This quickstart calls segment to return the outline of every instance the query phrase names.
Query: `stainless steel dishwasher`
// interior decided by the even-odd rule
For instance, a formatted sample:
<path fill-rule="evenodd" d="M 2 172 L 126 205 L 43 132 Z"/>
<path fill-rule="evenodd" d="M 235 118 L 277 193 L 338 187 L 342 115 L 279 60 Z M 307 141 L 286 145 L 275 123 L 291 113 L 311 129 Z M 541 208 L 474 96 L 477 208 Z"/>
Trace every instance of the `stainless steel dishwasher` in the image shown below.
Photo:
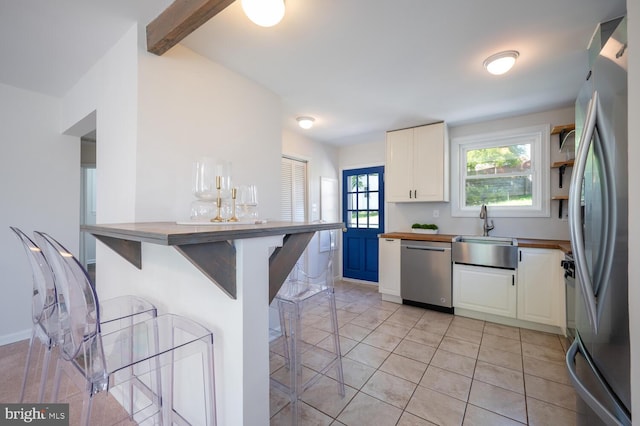
<path fill-rule="evenodd" d="M 445 312 L 453 313 L 452 300 L 452 274 L 451 243 L 424 241 L 402 240 L 401 245 L 401 295 L 403 303 L 426 307 Z"/>

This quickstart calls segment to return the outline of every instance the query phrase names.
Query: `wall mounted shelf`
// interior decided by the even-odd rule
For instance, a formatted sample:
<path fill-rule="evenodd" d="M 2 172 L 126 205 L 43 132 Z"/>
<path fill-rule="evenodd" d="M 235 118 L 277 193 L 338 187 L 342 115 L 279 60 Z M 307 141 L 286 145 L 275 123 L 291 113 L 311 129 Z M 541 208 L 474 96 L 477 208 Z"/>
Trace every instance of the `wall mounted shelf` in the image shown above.
<path fill-rule="evenodd" d="M 555 126 L 552 129 L 550 134 L 553 135 L 558 134 L 559 136 L 559 148 L 562 148 L 562 145 L 566 137 L 571 131 L 575 130 L 575 124 L 569 124 L 565 125 Z"/>
<path fill-rule="evenodd" d="M 563 209 L 563 202 L 566 200 L 568 200 L 568 196 L 566 195 L 557 195 L 559 196 L 554 196 L 550 199 L 554 200 L 558 200 L 559 202 L 559 207 L 558 212 L 559 210 L 558 217 L 560 219 L 562 219 Z"/>
<path fill-rule="evenodd" d="M 567 167 L 572 167 L 574 164 L 574 160 L 567 160 L 569 161 L 556 162 L 552 164 L 551 168 L 558 168 L 559 170 L 559 188 L 563 188 L 563 176 L 565 172 Z"/>

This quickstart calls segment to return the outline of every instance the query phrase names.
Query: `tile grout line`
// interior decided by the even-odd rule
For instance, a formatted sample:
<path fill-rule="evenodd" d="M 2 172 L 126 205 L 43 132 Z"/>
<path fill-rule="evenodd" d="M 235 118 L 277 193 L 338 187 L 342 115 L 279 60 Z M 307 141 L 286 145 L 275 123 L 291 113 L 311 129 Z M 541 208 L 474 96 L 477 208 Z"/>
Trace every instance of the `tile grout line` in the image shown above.
<path fill-rule="evenodd" d="M 389 404 L 389 402 L 380 399 L 364 391 L 365 386 L 369 383 L 374 375 L 379 372 L 385 373 L 403 380 L 412 381 L 403 378 L 393 373 L 380 370 L 386 361 L 394 354 L 398 356 L 405 356 L 394 352 L 403 341 L 407 341 L 424 345 L 424 343 L 416 342 L 406 338 L 413 330 L 427 331 L 417 327 L 420 322 L 428 311 L 424 311 L 413 323 L 411 327 L 406 333 L 402 333 L 402 336 L 392 333 L 387 334 L 400 339 L 389 351 L 384 347 L 375 346 L 369 343 L 365 343 L 365 340 L 384 325 L 402 325 L 401 321 L 396 323 L 397 319 L 389 321 L 390 318 L 399 313 L 404 305 L 398 305 L 394 310 L 381 309 L 379 305 L 369 301 L 369 305 L 367 309 L 360 311 L 355 317 L 341 325 L 341 329 L 355 320 L 373 309 L 377 309 L 388 313 L 382 321 L 373 328 L 358 326 L 367 329 L 367 333 L 362 336 L 359 340 L 349 338 L 343 335 L 342 337 L 357 341 L 352 348 L 342 356 L 344 357 L 353 351 L 354 348 L 361 344 L 374 348 L 383 350 L 388 353 L 382 361 L 374 368 L 372 373 L 362 385 L 358 388 L 352 388 L 356 391 L 353 396 L 342 408 L 335 417 L 327 416 L 335 422 L 339 422 L 338 418 L 347 408 L 351 404 L 358 393 L 362 393 L 385 403 Z M 453 327 L 459 327 L 468 330 L 475 330 L 471 327 L 467 327 L 463 325 L 455 323 L 455 316 L 453 316 L 449 322 L 447 327 L 441 335 L 440 333 L 440 338 L 432 356 L 426 364 L 425 370 L 422 373 L 406 403 L 402 408 L 392 404 L 390 405 L 400 409 L 400 415 L 396 423 L 400 421 L 405 412 L 415 416 L 406 409 L 414 396 L 429 367 L 433 365 L 432 362 L 435 355 L 439 350 L 446 350 L 441 347 L 444 339 Z M 488 335 L 504 338 L 511 338 L 497 333 L 486 332 L 487 321 L 482 321 L 482 334 L 474 360 L 473 372 L 471 378 L 471 384 L 465 402 L 465 409 L 463 413 L 463 422 L 467 415 L 468 409 L 470 404 L 475 406 L 477 405 L 469 403 L 470 399 L 471 389 L 475 380 L 513 392 L 510 388 L 504 388 L 501 386 L 491 384 L 475 378 L 478 366 L 478 362 L 480 357 L 480 350 L 485 339 Z M 523 383 L 523 395 L 525 407 L 525 418 L 528 425 L 530 415 L 527 401 L 528 395 L 525 378 L 525 369 L 524 364 L 525 356 L 523 348 L 523 342 L 522 329 L 518 327 L 518 338 L 520 353 L 519 361 L 521 369 L 517 370 Z M 566 385 L 566 383 L 558 382 L 547 378 L 543 375 L 539 375 L 531 371 L 533 377 L 536 377 L 542 380 L 548 381 L 562 385 Z M 512 371 L 516 371 L 509 367 L 501 364 L 484 361 L 488 364 L 506 369 Z M 450 337 L 462 341 L 474 343 L 473 341 L 462 338 L 458 336 Z M 433 391 L 452 398 L 458 399 L 449 395 L 433 389 Z M 501 416 L 503 415 L 483 407 L 478 407 Z M 345 300 L 340 300 L 347 305 L 352 302 Z M 561 340 L 558 340 L 558 343 L 564 352 Z M 540 401 L 543 403 L 556 406 L 557 405 L 544 401 Z M 361 363 L 358 359 L 350 359 L 354 362 Z M 562 409 L 569 410 L 562 406 L 557 406 Z M 542 361 L 534 357 L 533 359 Z M 509 416 L 503 417 L 511 419 Z M 414 359 L 408 356 L 408 359 Z M 311 407 L 317 410 L 318 409 L 312 406 Z M 452 372 L 447 369 L 446 371 Z M 388 333 L 380 332 L 384 334 Z M 425 345 L 432 347 L 431 345 Z M 420 418 L 424 417 L 416 416 Z M 537 398 L 532 398 L 538 400 Z"/>

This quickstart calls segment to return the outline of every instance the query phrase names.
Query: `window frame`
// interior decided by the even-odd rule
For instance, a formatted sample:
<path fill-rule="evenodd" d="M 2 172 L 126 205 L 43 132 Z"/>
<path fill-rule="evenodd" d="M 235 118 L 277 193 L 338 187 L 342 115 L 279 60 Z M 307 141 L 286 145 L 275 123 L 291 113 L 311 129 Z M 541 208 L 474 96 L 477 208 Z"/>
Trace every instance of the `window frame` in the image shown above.
<path fill-rule="evenodd" d="M 466 158 L 466 152 L 470 150 L 520 144 L 531 144 L 532 206 L 490 206 L 490 214 L 494 217 L 550 217 L 550 165 L 549 161 L 550 133 L 550 124 L 545 124 L 500 131 L 452 138 L 451 146 L 452 150 L 451 175 L 451 213 L 453 217 L 474 217 L 479 214 L 480 206 L 465 206 L 466 193 L 465 186 L 467 177 Z"/>

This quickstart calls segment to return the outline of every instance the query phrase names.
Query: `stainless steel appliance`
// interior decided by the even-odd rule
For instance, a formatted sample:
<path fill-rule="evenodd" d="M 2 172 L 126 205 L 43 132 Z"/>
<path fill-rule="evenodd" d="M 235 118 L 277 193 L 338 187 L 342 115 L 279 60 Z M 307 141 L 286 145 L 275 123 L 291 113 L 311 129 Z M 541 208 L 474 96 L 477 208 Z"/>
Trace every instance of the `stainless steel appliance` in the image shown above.
<path fill-rule="evenodd" d="M 458 236 L 453 239 L 452 245 L 453 251 L 453 263 L 504 269 L 517 269 L 518 259 L 518 246 L 517 239 L 504 237 L 493 237 L 485 236 L 481 237 L 473 236 Z"/>
<path fill-rule="evenodd" d="M 575 308 L 575 263 L 572 254 L 566 254 L 564 260 L 560 263 L 564 270 L 564 275 L 566 295 L 565 299 L 566 303 L 566 325 L 567 337 L 572 339 L 576 337 Z"/>
<path fill-rule="evenodd" d="M 452 280 L 451 243 L 424 241 L 401 240 L 401 296 L 404 303 L 425 307 L 453 314 L 452 299 Z"/>
<path fill-rule="evenodd" d="M 589 75 L 576 103 L 576 139 L 578 143 L 569 196 L 569 221 L 572 249 L 577 274 L 576 287 L 576 338 L 567 353 L 566 360 L 572 382 L 579 396 L 577 424 L 631 425 L 629 324 L 628 307 L 628 190 L 627 155 L 627 53 L 626 18 L 602 24 L 594 37 L 592 51 L 597 51 Z"/>

